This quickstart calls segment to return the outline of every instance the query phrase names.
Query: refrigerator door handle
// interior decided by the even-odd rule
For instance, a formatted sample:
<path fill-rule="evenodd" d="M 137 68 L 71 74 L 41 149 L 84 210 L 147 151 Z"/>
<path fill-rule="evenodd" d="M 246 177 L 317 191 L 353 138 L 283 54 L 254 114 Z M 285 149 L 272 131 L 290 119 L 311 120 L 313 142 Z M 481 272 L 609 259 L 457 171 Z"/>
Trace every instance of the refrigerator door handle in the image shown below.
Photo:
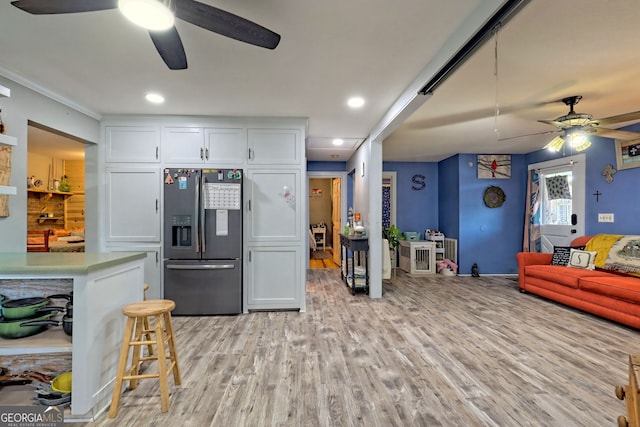
<path fill-rule="evenodd" d="M 200 183 L 200 217 L 199 215 L 200 221 L 200 237 L 202 248 L 202 256 L 204 259 L 204 254 L 207 250 L 206 233 L 205 226 L 206 222 L 204 216 L 204 209 L 205 187 L 204 188 L 205 178 L 203 174 Z"/>
<path fill-rule="evenodd" d="M 166 269 L 177 270 L 203 270 L 226 269 L 233 269 L 236 267 L 232 264 L 200 264 L 196 265 L 192 264 L 182 265 L 176 265 L 168 264 Z"/>
<path fill-rule="evenodd" d="M 196 175 L 195 195 L 194 212 L 194 220 L 196 231 L 194 234 L 194 252 L 200 252 L 199 230 L 198 213 L 198 209 L 200 202 L 199 203 L 200 185 L 200 176 Z"/>

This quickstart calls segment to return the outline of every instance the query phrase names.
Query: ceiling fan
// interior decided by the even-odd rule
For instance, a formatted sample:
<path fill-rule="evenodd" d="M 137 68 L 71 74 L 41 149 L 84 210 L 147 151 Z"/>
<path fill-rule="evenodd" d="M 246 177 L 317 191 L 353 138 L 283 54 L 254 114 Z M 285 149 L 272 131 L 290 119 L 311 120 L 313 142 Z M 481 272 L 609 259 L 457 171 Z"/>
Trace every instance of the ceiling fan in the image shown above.
<path fill-rule="evenodd" d="M 192 0 L 146 0 L 142 2 L 152 5 L 162 4 L 171 11 L 176 17 L 210 31 L 253 45 L 269 49 L 275 49 L 280 40 L 280 35 L 251 21 L 223 10 Z M 38 15 L 75 13 L 117 9 L 126 1 L 121 0 L 18 0 L 10 2 L 12 5 L 28 13 Z M 170 70 L 187 69 L 187 63 L 186 56 L 182 42 L 171 17 L 171 22 L 167 30 L 148 30 L 151 38 L 158 52 Z"/>
<path fill-rule="evenodd" d="M 629 140 L 640 139 L 640 132 L 633 132 L 602 127 L 636 120 L 640 120 L 640 111 L 626 113 L 601 119 L 593 119 L 592 115 L 583 113 L 576 113 L 574 107 L 583 97 L 579 95 L 564 97 L 561 101 L 570 108 L 568 113 L 553 120 L 538 120 L 539 122 L 555 126 L 559 129 L 552 131 L 548 131 L 499 139 L 502 141 L 527 136 L 559 133 L 544 148 L 558 152 L 566 140 L 577 151 L 582 151 L 589 147 L 592 143 L 586 137 L 590 135 L 595 135 L 624 140 Z"/>

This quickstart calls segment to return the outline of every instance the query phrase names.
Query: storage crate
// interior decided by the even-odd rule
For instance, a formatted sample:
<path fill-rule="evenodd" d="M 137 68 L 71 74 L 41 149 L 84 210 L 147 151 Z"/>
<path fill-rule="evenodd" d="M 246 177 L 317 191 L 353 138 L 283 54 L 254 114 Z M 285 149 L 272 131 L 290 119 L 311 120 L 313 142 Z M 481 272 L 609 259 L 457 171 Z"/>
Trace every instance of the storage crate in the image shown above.
<path fill-rule="evenodd" d="M 406 241 L 415 241 L 419 240 L 420 234 L 419 232 L 405 232 L 403 233 Z"/>
<path fill-rule="evenodd" d="M 410 274 L 436 274 L 435 255 L 435 250 L 436 246 L 434 242 L 420 241 L 413 242 L 404 240 L 406 241 L 400 241 L 400 251 L 399 264 L 401 269 Z"/>

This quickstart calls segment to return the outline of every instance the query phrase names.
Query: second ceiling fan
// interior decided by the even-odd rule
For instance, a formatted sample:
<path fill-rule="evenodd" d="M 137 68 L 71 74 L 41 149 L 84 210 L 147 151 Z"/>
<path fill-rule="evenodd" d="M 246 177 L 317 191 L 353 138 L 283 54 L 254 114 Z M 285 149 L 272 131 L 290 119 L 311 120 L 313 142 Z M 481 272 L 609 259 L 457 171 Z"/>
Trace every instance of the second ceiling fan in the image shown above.
<path fill-rule="evenodd" d="M 146 0 L 147 4 L 156 2 L 168 7 L 175 17 L 205 29 L 242 42 L 269 49 L 275 49 L 280 41 L 280 35 L 266 28 L 246 19 L 221 9 L 192 0 Z M 11 2 L 12 5 L 26 12 L 37 15 L 76 13 L 116 9 L 123 0 L 17 0 Z M 185 51 L 180 37 L 175 27 L 171 25 L 167 30 L 149 30 L 150 36 L 158 52 L 167 66 L 172 70 L 187 69 L 187 63 Z"/>
<path fill-rule="evenodd" d="M 588 148 L 591 144 L 586 137 L 590 135 L 594 135 L 623 140 L 629 140 L 640 139 L 640 132 L 634 132 L 607 128 L 603 126 L 608 126 L 631 121 L 640 120 L 640 111 L 631 112 L 600 119 L 593 119 L 592 115 L 588 114 L 575 112 L 574 107 L 583 97 L 579 95 L 564 97 L 561 101 L 570 108 L 568 113 L 553 120 L 538 120 L 539 122 L 552 125 L 558 128 L 553 131 L 548 131 L 525 135 L 500 139 L 505 140 L 534 135 L 545 134 L 560 134 L 555 137 L 544 147 L 555 151 L 559 151 L 566 139 L 575 151 L 581 151 Z"/>

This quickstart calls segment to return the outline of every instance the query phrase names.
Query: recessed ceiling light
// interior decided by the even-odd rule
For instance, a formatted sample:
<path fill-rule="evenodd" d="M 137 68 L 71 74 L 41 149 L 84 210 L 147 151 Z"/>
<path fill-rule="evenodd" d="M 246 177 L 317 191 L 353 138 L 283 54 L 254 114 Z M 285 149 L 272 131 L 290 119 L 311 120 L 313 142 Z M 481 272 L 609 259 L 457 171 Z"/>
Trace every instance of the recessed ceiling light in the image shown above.
<path fill-rule="evenodd" d="M 339 158 L 339 155 L 337 154 L 333 154 L 332 153 L 331 158 L 335 159 Z"/>
<path fill-rule="evenodd" d="M 164 103 L 165 100 L 163 96 L 159 94 L 155 93 L 148 93 L 145 95 L 145 99 L 150 102 L 155 104 L 159 104 Z"/>
<path fill-rule="evenodd" d="M 363 98 L 361 97 L 352 97 L 351 99 L 350 97 L 347 103 L 351 108 L 359 108 L 363 106 L 365 102 Z"/>
<path fill-rule="evenodd" d="M 344 142 L 344 140 L 340 138 L 335 138 L 332 143 L 334 144 L 332 145 L 338 146 L 342 145 Z"/>

